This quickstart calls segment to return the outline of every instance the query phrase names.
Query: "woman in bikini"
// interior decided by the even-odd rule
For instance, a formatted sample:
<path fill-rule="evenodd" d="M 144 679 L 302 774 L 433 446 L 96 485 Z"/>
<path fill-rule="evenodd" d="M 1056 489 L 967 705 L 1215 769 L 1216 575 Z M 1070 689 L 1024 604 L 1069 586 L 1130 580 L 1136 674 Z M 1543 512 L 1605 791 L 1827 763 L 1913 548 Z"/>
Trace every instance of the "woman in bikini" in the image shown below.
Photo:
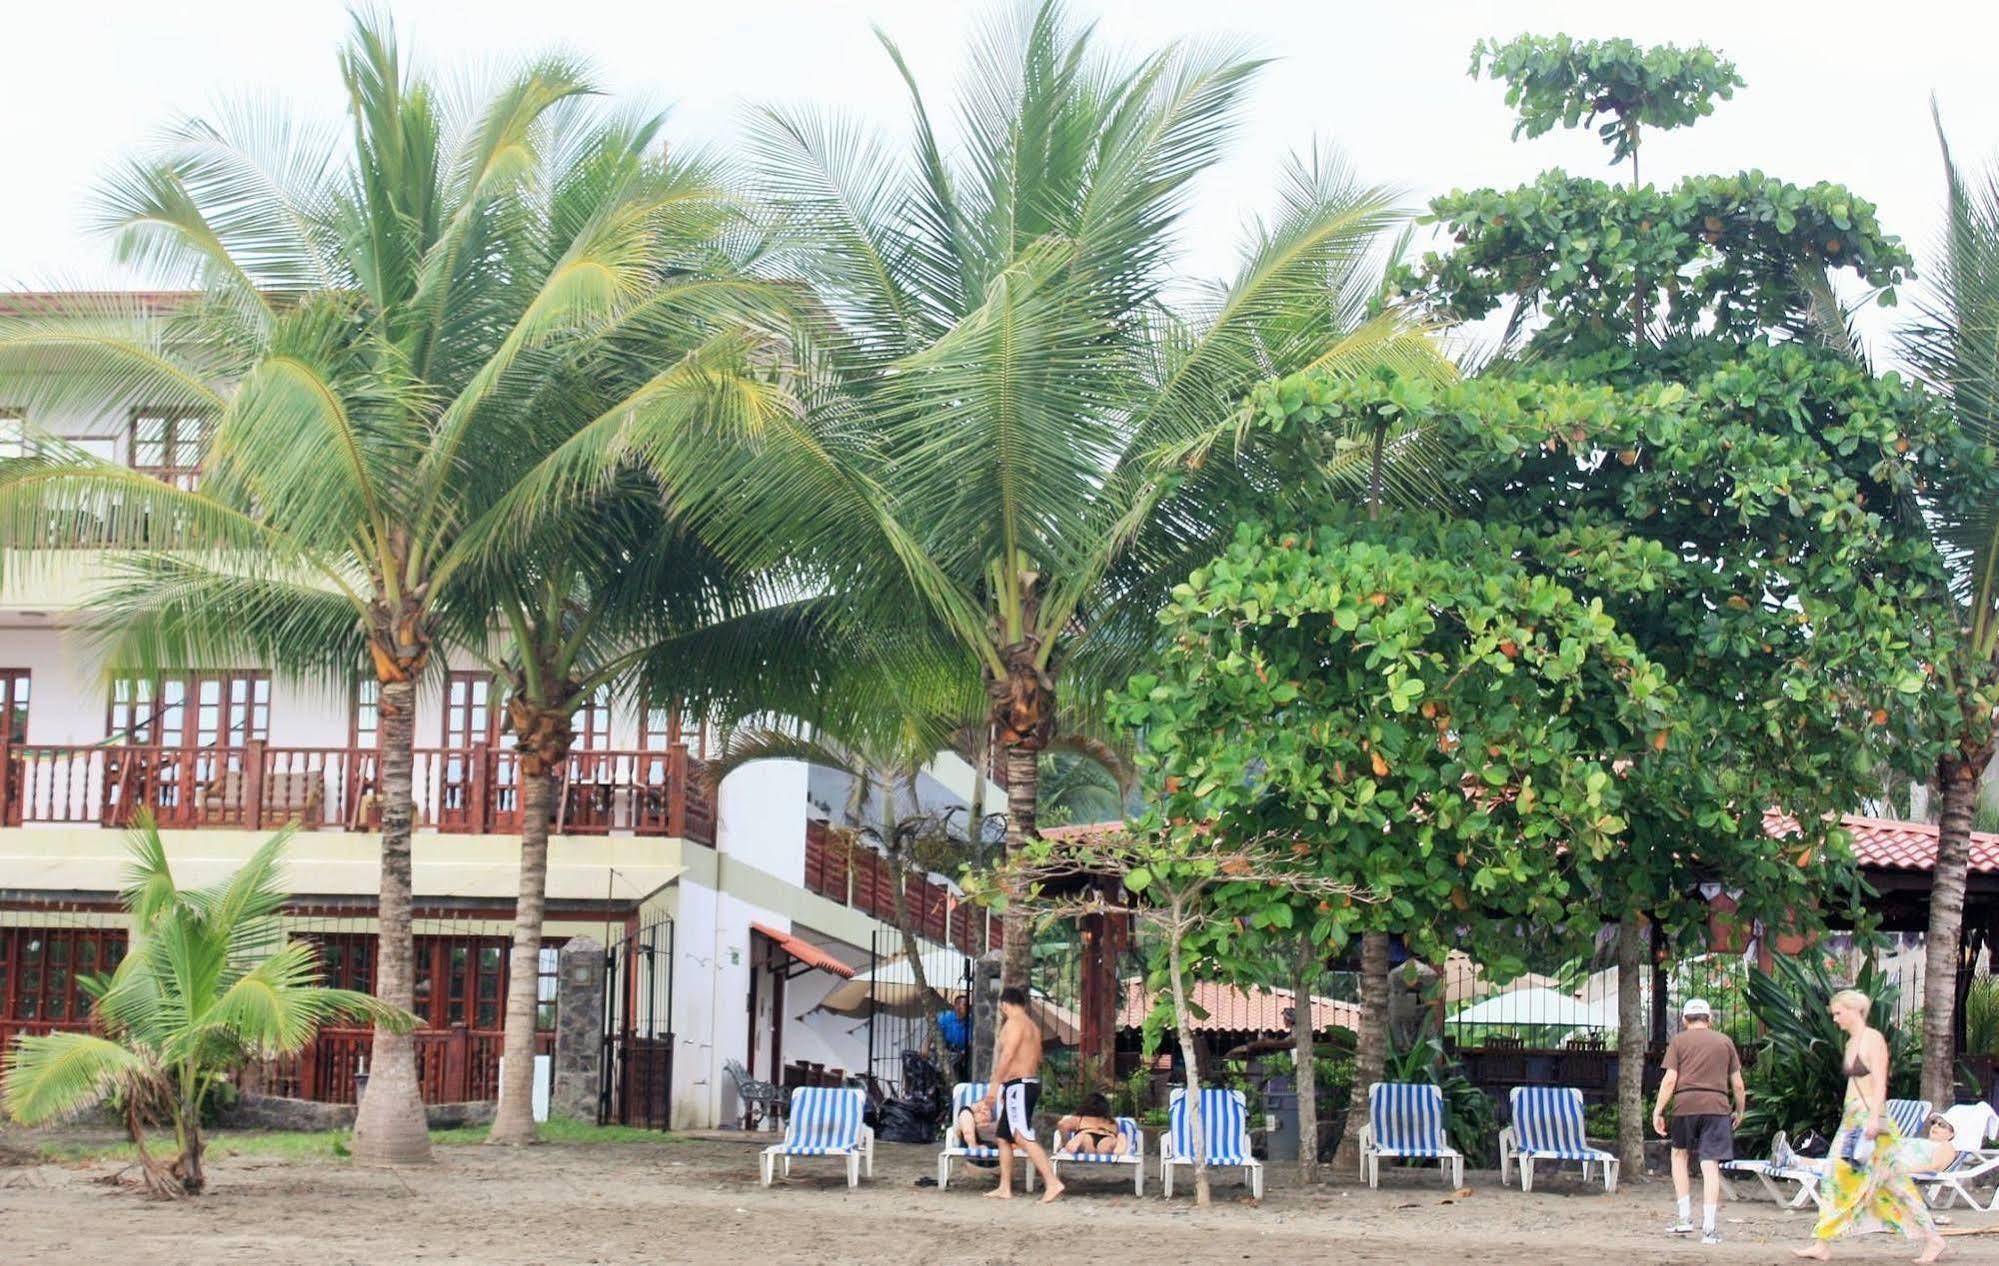
<path fill-rule="evenodd" d="M 1059 1155 L 1075 1156 L 1087 1153 L 1115 1156 L 1125 1154 L 1129 1149 L 1129 1144 L 1112 1115 L 1107 1097 L 1101 1093 L 1092 1093 L 1083 1102 L 1080 1112 L 1065 1116 L 1057 1123 L 1057 1132 L 1065 1136 Z"/>
<path fill-rule="evenodd" d="M 1939 1151 L 1935 1139 L 1904 1140 L 1884 1112 L 1889 1076 L 1889 1050 L 1884 1036 L 1867 1023 L 1873 1001 L 1855 990 L 1834 994 L 1828 1010 L 1847 1038 L 1843 1060 L 1847 1079 L 1845 1106 L 1835 1143 L 1820 1181 L 1821 1212 L 1813 1245 L 1793 1251 L 1798 1258 L 1823 1261 L 1831 1259 L 1830 1240 L 1858 1231 L 1891 1230 L 1926 1243 L 1917 1263 L 1935 1263 L 1947 1247 L 1910 1175 L 1930 1170 Z"/>

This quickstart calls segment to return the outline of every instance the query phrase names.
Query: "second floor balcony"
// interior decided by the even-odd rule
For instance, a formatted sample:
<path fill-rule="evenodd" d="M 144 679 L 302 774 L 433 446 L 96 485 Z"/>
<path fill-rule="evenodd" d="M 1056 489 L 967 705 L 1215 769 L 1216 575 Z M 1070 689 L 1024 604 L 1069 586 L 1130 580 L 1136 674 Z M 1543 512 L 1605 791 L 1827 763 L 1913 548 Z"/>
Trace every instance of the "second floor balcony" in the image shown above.
<path fill-rule="evenodd" d="M 378 755 L 372 747 L 280 747 L 254 741 L 239 746 L 47 745 L 0 741 L 0 822 L 10 827 L 67 826 L 127 827 L 145 811 L 167 829 L 273 830 L 292 822 L 307 831 L 376 832 L 381 826 L 382 792 Z M 551 830 L 562 835 L 633 834 L 714 842 L 714 803 L 707 770 L 682 744 L 659 750 L 591 750 L 572 753 L 557 784 Z M 518 752 L 503 746 L 477 745 L 453 748 L 419 748 L 414 755 L 415 829 L 457 834 L 516 834 L 521 824 L 521 776 Z"/>

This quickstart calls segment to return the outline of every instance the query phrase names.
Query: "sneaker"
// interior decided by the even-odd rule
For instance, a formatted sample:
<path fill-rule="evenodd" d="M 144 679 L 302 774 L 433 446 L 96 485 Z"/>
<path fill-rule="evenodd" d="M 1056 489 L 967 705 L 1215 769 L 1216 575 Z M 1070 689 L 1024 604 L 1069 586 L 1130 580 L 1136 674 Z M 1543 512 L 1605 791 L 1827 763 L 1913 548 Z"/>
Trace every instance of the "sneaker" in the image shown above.
<path fill-rule="evenodd" d="M 1693 1233 L 1695 1229 L 1694 1225 L 1688 1220 L 1683 1219 L 1668 1223 L 1667 1233 L 1674 1235 L 1688 1235 Z"/>
<path fill-rule="evenodd" d="M 1780 1136 L 1773 1144 L 1771 1151 L 1770 1161 L 1773 1166 L 1782 1169 L 1791 1168 L 1797 1158 L 1796 1154 L 1787 1141 Z"/>
<path fill-rule="evenodd" d="M 1718 1230 L 1705 1230 L 1702 1235 L 1700 1242 L 1704 1245 L 1718 1245 L 1722 1243 L 1722 1237 Z"/>

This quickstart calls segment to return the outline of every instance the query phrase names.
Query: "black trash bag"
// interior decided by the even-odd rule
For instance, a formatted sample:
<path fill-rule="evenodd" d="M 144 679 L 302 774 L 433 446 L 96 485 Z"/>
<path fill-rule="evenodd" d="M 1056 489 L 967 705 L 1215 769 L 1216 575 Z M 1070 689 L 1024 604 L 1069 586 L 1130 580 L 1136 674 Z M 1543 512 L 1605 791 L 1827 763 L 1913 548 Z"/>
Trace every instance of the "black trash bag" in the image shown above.
<path fill-rule="evenodd" d="M 920 1051 L 906 1049 L 902 1054 L 902 1072 L 901 1097 L 908 1099 L 927 1092 L 934 1095 L 942 1091 L 942 1073 L 937 1064 Z"/>
<path fill-rule="evenodd" d="M 927 1114 L 899 1099 L 886 1102 L 881 1109 L 877 1137 L 880 1141 L 903 1143 L 926 1143 L 938 1141 L 942 1130 Z"/>
<path fill-rule="evenodd" d="M 1827 1157 L 1831 1146 L 1830 1141 L 1815 1130 L 1809 1130 L 1792 1146 L 1792 1151 L 1798 1156 L 1816 1159 L 1823 1159 Z"/>

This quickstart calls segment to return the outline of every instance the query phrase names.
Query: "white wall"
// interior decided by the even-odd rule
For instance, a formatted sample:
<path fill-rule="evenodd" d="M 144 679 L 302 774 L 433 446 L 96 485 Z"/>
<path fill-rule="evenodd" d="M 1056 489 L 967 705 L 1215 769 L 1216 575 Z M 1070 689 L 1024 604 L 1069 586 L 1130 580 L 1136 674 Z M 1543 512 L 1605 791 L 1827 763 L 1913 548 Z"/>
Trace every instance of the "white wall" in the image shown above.
<path fill-rule="evenodd" d="M 760 761 L 736 769 L 721 785 L 718 804 L 717 851 L 790 884 L 804 885 L 806 809 L 809 766 L 795 761 Z"/>

